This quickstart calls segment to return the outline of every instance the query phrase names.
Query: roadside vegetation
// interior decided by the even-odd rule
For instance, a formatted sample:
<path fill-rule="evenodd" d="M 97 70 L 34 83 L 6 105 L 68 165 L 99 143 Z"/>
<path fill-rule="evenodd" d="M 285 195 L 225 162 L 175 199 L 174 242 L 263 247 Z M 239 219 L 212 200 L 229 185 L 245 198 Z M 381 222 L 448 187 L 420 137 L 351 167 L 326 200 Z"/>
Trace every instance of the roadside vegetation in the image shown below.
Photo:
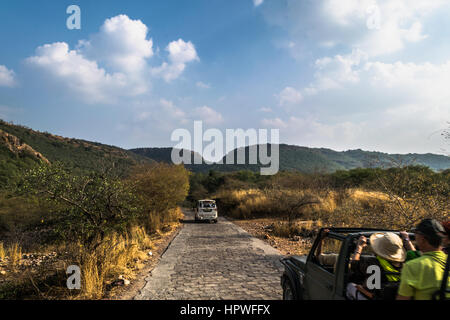
<path fill-rule="evenodd" d="M 176 226 L 183 215 L 179 206 L 187 196 L 189 185 L 189 173 L 184 167 L 157 163 L 136 165 L 125 172 L 112 166 L 79 173 L 61 163 L 48 164 L 44 162 L 27 170 L 13 183 L 1 191 L 0 206 L 0 299 L 98 299 L 111 296 L 117 284 L 123 284 L 124 279 L 132 279 L 135 273 L 143 267 L 156 240 Z M 66 286 L 66 268 L 71 265 L 80 266 L 82 278 L 81 290 L 68 290 Z"/>
<path fill-rule="evenodd" d="M 331 173 L 319 173 L 307 174 L 295 172 L 281 172 L 274 176 L 264 177 L 250 171 L 224 174 L 216 172 L 205 174 L 196 174 L 191 177 L 191 190 L 188 198 L 212 198 L 218 201 L 220 211 L 237 220 L 265 221 L 266 225 L 261 225 L 261 234 L 266 238 L 273 236 L 294 239 L 301 237 L 310 237 L 322 226 L 374 227 L 400 230 L 404 229 L 408 230 L 425 217 L 431 217 L 441 220 L 448 219 L 450 215 L 450 170 L 436 172 L 424 166 L 400 165 L 388 169 L 374 168 L 356 169 Z"/>
<path fill-rule="evenodd" d="M 309 243 L 315 232 L 323 226 L 373 227 L 395 229 L 409 229 L 424 217 L 432 217 L 442 221 L 450 217 L 450 170 L 434 171 L 425 166 L 387 163 L 388 168 L 363 168 L 330 172 L 330 166 L 321 171 L 296 172 L 294 165 L 282 167 L 293 171 L 281 171 L 273 176 L 262 176 L 251 170 L 221 172 L 215 171 L 192 173 L 184 167 L 160 163 L 129 151 L 83 140 L 65 138 L 0 121 L 0 299 L 98 299 L 112 297 L 125 280 L 132 279 L 149 258 L 149 252 L 155 249 L 155 244 L 177 227 L 182 214 L 180 206 L 193 207 L 198 199 L 216 198 L 220 214 L 225 214 L 250 231 L 277 246 L 284 243 L 287 247 L 286 253 L 296 253 Z M 81 290 L 67 290 L 67 266 L 76 265 L 81 268 L 82 280 Z M 309 156 L 281 154 L 287 162 L 299 161 L 313 165 L 320 164 L 312 153 L 299 147 L 284 146 L 292 151 L 304 150 Z M 356 150 L 352 155 L 363 161 L 362 154 Z M 158 150 L 160 159 L 164 159 L 165 150 Z M 449 140 L 449 131 L 442 133 Z"/>

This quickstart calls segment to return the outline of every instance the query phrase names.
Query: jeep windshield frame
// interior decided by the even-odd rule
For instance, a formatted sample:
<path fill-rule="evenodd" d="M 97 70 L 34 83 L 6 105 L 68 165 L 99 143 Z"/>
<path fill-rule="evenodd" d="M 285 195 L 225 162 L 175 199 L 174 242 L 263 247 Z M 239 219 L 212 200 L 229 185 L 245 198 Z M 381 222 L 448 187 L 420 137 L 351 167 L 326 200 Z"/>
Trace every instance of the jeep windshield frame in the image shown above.
<path fill-rule="evenodd" d="M 200 201 L 199 202 L 199 207 L 202 208 L 216 208 L 216 202 L 213 200 L 202 200 Z"/>

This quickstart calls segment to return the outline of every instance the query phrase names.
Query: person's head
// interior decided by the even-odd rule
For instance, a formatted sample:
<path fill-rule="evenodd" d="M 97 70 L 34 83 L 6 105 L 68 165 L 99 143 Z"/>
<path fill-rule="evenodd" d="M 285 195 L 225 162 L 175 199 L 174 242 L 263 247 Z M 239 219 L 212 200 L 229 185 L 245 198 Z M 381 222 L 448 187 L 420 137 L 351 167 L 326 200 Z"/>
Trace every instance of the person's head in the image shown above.
<path fill-rule="evenodd" d="M 399 236 L 394 233 L 390 232 L 378 232 L 370 235 L 370 245 L 375 254 L 391 262 L 398 263 L 403 263 L 406 258 L 406 250 L 404 249 L 402 240 Z"/>
<path fill-rule="evenodd" d="M 445 230 L 441 224 L 437 220 L 433 219 L 425 219 L 417 225 L 413 230 L 414 234 L 415 232 L 416 243 L 420 250 L 425 251 L 435 251 L 439 250 L 442 244 L 443 238 L 445 234 Z"/>
<path fill-rule="evenodd" d="M 446 233 L 446 237 L 444 237 L 443 242 L 443 246 L 447 247 L 450 246 L 450 220 L 449 220 L 442 222 L 442 226 L 443 226 Z"/>

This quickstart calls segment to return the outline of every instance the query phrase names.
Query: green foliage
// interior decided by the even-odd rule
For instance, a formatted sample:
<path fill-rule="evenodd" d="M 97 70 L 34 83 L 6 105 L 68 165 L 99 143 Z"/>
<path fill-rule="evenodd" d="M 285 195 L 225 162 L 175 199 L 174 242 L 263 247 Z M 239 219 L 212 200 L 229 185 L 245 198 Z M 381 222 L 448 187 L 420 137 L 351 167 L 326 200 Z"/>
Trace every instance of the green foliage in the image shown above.
<path fill-rule="evenodd" d="M 281 144 L 279 146 L 279 167 L 280 171 L 296 171 L 304 173 L 332 173 L 341 170 L 348 170 L 360 168 L 382 168 L 395 167 L 399 164 L 408 165 L 415 165 L 426 166 L 436 171 L 447 170 L 450 166 L 450 157 L 444 155 L 430 154 L 406 154 L 406 155 L 364 151 L 359 149 L 339 152 L 330 149 L 320 148 L 312 148 Z M 198 165 L 192 164 L 185 167 L 194 172 L 198 172 L 207 173 L 211 170 L 225 172 L 252 171 L 258 174 L 260 170 L 260 164 L 212 164 L 203 163 Z M 171 164 L 171 148 L 144 148 L 140 149 L 132 149 L 132 151 L 142 156 Z M 249 160 L 249 149 L 247 146 L 244 150 L 246 159 Z M 231 154 L 236 161 L 236 149 Z M 224 158 L 221 163 L 227 163 Z M 191 159 L 194 157 L 192 152 Z"/>
<path fill-rule="evenodd" d="M 139 216 L 140 221 L 145 225 L 148 231 L 153 232 L 160 227 L 159 223 L 169 222 L 171 217 L 169 213 L 185 200 L 189 190 L 189 172 L 182 166 L 169 165 L 163 163 L 159 163 L 154 165 L 142 165 L 134 168 L 129 178 L 129 184 L 133 185 L 133 189 L 142 210 Z"/>
<path fill-rule="evenodd" d="M 337 171 L 331 175 L 332 180 L 335 187 L 362 187 L 375 181 L 378 175 L 382 173 L 382 169 L 376 168 L 377 169 L 369 168 L 358 168 L 350 170 L 341 170 Z"/>
<path fill-rule="evenodd" d="M 11 124 L 0 120 L 0 129 L 18 138 L 22 144 L 28 145 L 41 154 L 51 162 L 61 162 L 75 174 L 84 174 L 94 171 L 98 171 L 108 167 L 114 166 L 117 172 L 122 172 L 123 176 L 127 174 L 132 166 L 141 163 L 154 163 L 150 159 L 140 156 L 132 152 L 115 147 L 94 142 L 90 142 L 78 139 L 70 139 L 57 136 L 32 130 L 26 127 Z M 10 184 L 15 183 L 24 171 L 38 166 L 42 161 L 35 156 L 26 152 L 14 153 L 10 151 L 0 136 L 0 189 L 6 189 Z"/>
<path fill-rule="evenodd" d="M 198 200 L 203 199 L 207 197 L 216 191 L 225 184 L 227 174 L 211 170 L 208 174 L 200 173 L 192 174 L 190 177 L 190 191 L 188 196 L 188 200 L 193 204 Z"/>
<path fill-rule="evenodd" d="M 60 212 L 56 212 L 53 221 L 53 228 L 57 234 L 66 240 L 77 240 L 85 244 L 92 245 L 101 240 L 108 234 L 113 232 L 124 233 L 133 222 L 140 209 L 132 188 L 113 175 L 107 172 L 103 173 L 93 172 L 87 175 L 74 175 L 59 162 L 51 166 L 42 165 L 37 168 L 29 170 L 25 175 L 19 186 L 19 193 L 39 196 L 46 201 L 59 207 L 63 206 Z"/>

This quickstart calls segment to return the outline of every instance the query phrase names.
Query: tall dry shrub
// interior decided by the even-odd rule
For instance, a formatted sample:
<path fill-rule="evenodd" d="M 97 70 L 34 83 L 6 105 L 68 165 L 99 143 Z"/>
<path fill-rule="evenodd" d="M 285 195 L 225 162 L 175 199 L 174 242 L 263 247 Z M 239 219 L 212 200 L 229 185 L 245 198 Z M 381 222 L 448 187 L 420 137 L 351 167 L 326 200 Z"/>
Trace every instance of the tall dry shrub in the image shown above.
<path fill-rule="evenodd" d="M 142 227 L 134 227 L 129 232 L 124 235 L 114 233 L 109 235 L 93 250 L 84 246 L 80 243 L 69 245 L 67 249 L 69 253 L 66 259 L 66 265 L 76 264 L 80 266 L 82 276 L 81 291 L 77 298 L 84 299 L 99 299 L 103 297 L 106 291 L 107 284 L 118 279 L 119 274 L 128 278 L 132 277 L 140 262 L 147 259 L 147 250 L 153 248 L 151 239 Z"/>
<path fill-rule="evenodd" d="M 173 213 L 179 204 L 185 200 L 189 190 L 189 173 L 182 165 L 170 165 L 162 163 L 153 165 L 141 165 L 134 168 L 129 179 L 134 187 L 135 193 L 138 198 L 143 209 L 139 217 L 139 219 L 146 228 L 148 232 L 154 232 L 166 223 L 174 221 L 179 217 Z"/>
<path fill-rule="evenodd" d="M 444 173 L 434 173 L 429 168 L 414 166 L 393 168 L 378 172 L 373 188 L 380 192 L 359 192 L 351 192 L 341 203 L 333 213 L 324 217 L 327 223 L 334 226 L 370 227 L 392 229 L 402 229 L 409 230 L 425 218 L 434 218 L 438 220 L 447 220 L 450 216 L 450 181 Z"/>

